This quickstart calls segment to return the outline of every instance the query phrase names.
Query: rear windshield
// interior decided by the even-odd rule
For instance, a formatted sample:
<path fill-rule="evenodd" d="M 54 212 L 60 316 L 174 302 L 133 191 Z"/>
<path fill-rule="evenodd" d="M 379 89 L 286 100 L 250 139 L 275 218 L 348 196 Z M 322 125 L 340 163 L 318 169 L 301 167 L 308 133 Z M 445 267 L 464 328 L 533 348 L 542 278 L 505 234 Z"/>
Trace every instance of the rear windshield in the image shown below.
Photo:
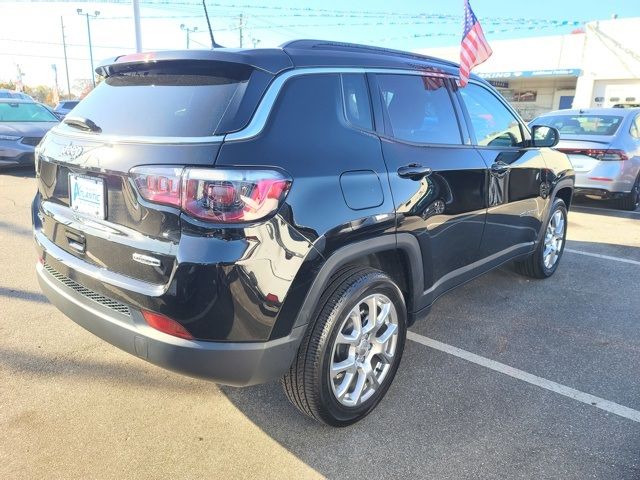
<path fill-rule="evenodd" d="M 224 133 L 217 130 L 224 115 L 233 115 L 246 88 L 251 71 L 250 66 L 221 62 L 173 61 L 149 65 L 124 65 L 116 67 L 116 72 L 105 79 L 73 110 L 73 115 L 90 119 L 106 134 L 144 136 L 198 137 Z"/>
<path fill-rule="evenodd" d="M 622 121 L 623 117 L 608 115 L 556 115 L 554 116 L 547 116 L 537 119 L 532 123 L 536 125 L 543 125 L 555 127 L 562 134 L 589 135 L 614 135 Z"/>
<path fill-rule="evenodd" d="M 9 103 L 2 102 L 0 105 L 0 122 L 56 122 L 59 120 L 44 107 L 38 104 L 32 103 Z"/>

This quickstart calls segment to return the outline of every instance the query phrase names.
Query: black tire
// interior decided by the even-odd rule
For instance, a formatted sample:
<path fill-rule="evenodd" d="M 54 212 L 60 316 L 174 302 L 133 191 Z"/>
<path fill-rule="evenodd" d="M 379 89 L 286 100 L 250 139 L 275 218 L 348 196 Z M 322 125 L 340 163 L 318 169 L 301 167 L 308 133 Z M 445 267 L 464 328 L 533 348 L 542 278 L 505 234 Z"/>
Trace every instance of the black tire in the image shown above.
<path fill-rule="evenodd" d="M 301 412 L 320 422 L 337 427 L 344 427 L 359 421 L 371 412 L 382 399 L 392 382 L 400 362 L 406 338 L 407 312 L 403 296 L 397 285 L 383 272 L 368 267 L 352 266 L 345 269 L 335 275 L 321 298 L 313 322 L 302 341 L 296 357 L 289 370 L 281 380 L 286 396 Z M 388 372 L 370 398 L 355 406 L 346 406 L 339 402 L 332 389 L 329 371 L 332 359 L 334 343 L 345 318 L 362 300 L 373 294 L 381 294 L 391 300 L 397 314 L 397 337 L 394 354 Z"/>
<path fill-rule="evenodd" d="M 518 273 L 532 278 L 543 279 L 550 277 L 556 270 L 560 262 L 566 242 L 567 222 L 567 209 L 563 200 L 556 198 L 553 203 L 546 223 L 544 224 L 543 231 L 546 234 L 547 229 L 553 217 L 557 211 L 561 211 L 564 221 L 564 230 L 562 238 L 562 244 L 557 258 L 554 264 L 549 268 L 545 265 L 544 260 L 545 241 L 543 236 L 536 249 L 530 256 L 523 260 L 515 262 L 515 268 Z"/>
<path fill-rule="evenodd" d="M 622 197 L 617 200 L 617 208 L 628 211 L 635 211 L 640 205 L 640 175 L 636 180 L 635 184 L 630 193 Z"/>

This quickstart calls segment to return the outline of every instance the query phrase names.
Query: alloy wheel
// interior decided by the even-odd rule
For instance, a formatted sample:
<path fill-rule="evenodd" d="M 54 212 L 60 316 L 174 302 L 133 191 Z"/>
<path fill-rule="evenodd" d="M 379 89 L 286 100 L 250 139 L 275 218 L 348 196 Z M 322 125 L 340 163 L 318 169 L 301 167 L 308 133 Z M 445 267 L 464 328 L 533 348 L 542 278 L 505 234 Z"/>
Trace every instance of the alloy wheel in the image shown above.
<path fill-rule="evenodd" d="M 385 295 L 377 293 L 361 299 L 342 322 L 332 349 L 329 371 L 329 381 L 335 398 L 344 406 L 354 407 L 368 400 L 380 386 L 391 369 L 398 344 L 398 314 L 392 301 Z"/>
<path fill-rule="evenodd" d="M 561 252 L 564 241 L 564 237 L 566 224 L 565 218 L 561 210 L 556 210 L 549 222 L 545 233 L 543 257 L 545 267 L 550 270 L 557 262 Z"/>

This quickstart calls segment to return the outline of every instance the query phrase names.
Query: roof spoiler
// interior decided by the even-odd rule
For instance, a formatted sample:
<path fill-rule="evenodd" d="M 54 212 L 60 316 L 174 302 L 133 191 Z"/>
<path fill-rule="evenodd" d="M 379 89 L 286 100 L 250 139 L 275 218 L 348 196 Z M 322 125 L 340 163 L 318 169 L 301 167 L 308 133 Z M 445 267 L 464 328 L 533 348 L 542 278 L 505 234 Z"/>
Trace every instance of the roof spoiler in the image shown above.
<path fill-rule="evenodd" d="M 274 75 L 282 71 L 294 67 L 288 55 L 281 49 L 240 49 L 218 48 L 210 50 L 184 50 L 149 52 L 130 54 L 113 57 L 103 61 L 95 69 L 97 74 L 107 77 L 112 73 L 111 67 L 116 65 L 120 66 L 124 64 L 138 64 L 175 61 L 207 61 L 212 62 L 219 61 L 244 64 Z"/>

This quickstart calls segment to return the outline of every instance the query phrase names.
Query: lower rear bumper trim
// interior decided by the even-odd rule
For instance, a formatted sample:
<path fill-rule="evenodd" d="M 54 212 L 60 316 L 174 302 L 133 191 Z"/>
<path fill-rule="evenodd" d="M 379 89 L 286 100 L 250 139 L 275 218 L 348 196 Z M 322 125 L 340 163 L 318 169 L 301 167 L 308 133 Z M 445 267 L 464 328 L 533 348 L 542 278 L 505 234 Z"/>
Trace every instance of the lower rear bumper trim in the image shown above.
<path fill-rule="evenodd" d="M 42 265 L 37 264 L 38 282 L 43 292 L 54 305 L 77 324 L 104 340 L 121 349 L 166 369 L 191 376 L 233 386 L 244 386 L 262 383 L 283 376 L 293 360 L 307 326 L 295 328 L 289 336 L 266 342 L 213 342 L 181 339 L 160 332 L 147 325 L 139 311 L 131 310 L 131 316 L 124 315 L 91 301 L 59 282 L 48 273 Z"/>

